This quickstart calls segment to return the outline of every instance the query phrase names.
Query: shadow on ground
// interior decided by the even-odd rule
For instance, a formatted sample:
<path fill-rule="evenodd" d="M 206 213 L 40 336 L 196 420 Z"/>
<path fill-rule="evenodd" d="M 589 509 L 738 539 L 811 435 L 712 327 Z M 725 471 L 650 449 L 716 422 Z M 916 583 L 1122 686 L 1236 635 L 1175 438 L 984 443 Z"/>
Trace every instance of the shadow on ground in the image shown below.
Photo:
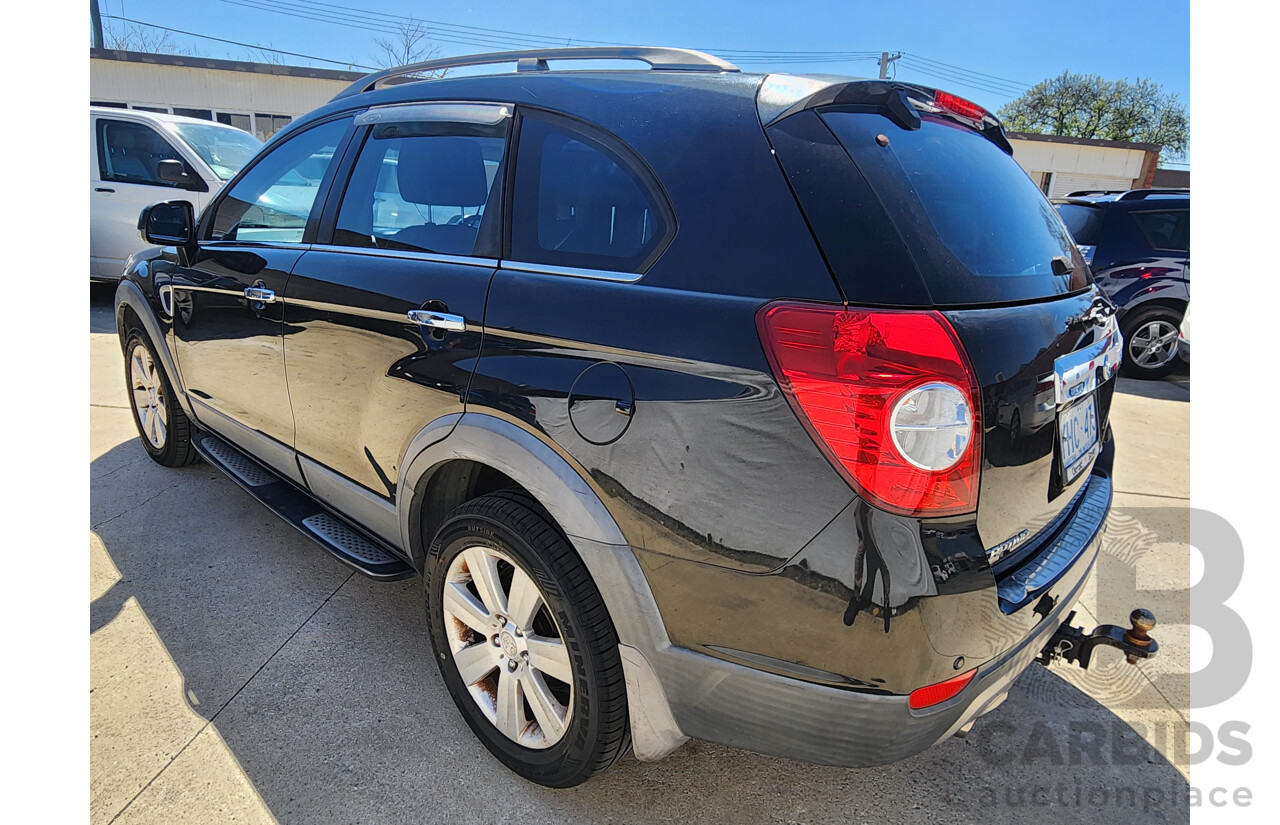
<path fill-rule="evenodd" d="M 168 471 L 153 464 L 134 440 L 108 451 L 92 465 L 91 523 L 121 578 L 90 605 L 91 634 L 113 622 L 129 598 L 136 599 L 183 679 L 181 695 L 194 712 L 213 724 L 275 817 L 287 823 L 428 821 L 495 822 L 507 820 L 580 822 L 685 821 L 846 822 L 852 816 L 897 822 L 932 814 L 1006 822 L 1023 822 L 1030 808 L 1048 804 L 1072 820 L 1129 821 L 1146 806 L 1145 821 L 1184 821 L 1186 809 L 1169 801 L 1188 787 L 1178 770 L 1150 749 L 1115 715 L 1047 670 L 1028 670 L 1003 706 L 983 720 L 967 740 L 954 739 L 904 762 L 882 768 L 850 770 L 807 765 L 692 741 L 663 762 L 644 764 L 630 757 L 582 788 L 556 792 L 529 785 L 506 771 L 476 741 L 452 705 L 430 654 L 418 579 L 383 585 L 354 575 L 206 465 Z"/>

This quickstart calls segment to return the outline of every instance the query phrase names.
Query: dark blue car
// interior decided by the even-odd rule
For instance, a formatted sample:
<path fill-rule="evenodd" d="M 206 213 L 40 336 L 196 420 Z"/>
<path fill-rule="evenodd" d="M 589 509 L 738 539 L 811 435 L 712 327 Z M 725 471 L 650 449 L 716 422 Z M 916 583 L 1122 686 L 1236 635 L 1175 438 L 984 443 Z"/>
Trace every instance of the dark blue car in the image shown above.
<path fill-rule="evenodd" d="M 1054 204 L 1092 269 L 1095 281 L 1117 306 L 1125 344 L 1122 372 L 1140 378 L 1159 378 L 1171 372 L 1177 364 L 1178 329 L 1189 300 L 1189 236 L 1190 190 L 1141 189 L 1125 192 L 1074 192 Z"/>

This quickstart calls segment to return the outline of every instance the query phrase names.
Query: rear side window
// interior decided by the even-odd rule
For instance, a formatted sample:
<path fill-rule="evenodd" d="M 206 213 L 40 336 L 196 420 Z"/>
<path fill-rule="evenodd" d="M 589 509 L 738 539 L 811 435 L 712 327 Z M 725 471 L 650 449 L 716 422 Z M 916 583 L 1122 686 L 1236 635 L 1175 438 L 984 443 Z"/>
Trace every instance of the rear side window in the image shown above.
<path fill-rule="evenodd" d="M 1096 247 L 1105 212 L 1103 208 L 1079 204 L 1056 204 L 1058 213 L 1077 244 Z"/>
<path fill-rule="evenodd" d="M 924 116 L 919 130 L 902 129 L 880 114 L 863 111 L 825 110 L 821 116 L 877 194 L 912 254 L 934 303 L 941 305 L 963 305 L 1033 299 L 1068 293 L 1088 287 L 1089 275 L 1076 245 L 1054 208 L 1014 160 L 977 131 L 947 119 Z M 1073 265 L 1066 275 L 1054 275 L 1053 258 L 1064 257 Z"/>
<path fill-rule="evenodd" d="M 1175 210 L 1164 211 L 1133 212 L 1132 217 L 1137 223 L 1146 241 L 1153 249 L 1179 251 L 1189 251 L 1189 211 Z"/>
<path fill-rule="evenodd" d="M 144 124 L 106 119 L 98 119 L 99 142 L 99 163 L 101 180 L 155 186 L 172 187 L 176 184 L 160 180 L 157 173 L 158 164 L 162 160 L 170 159 L 181 160 L 181 156 L 175 148 L 155 130 Z"/>
<path fill-rule="evenodd" d="M 513 196 L 511 256 L 515 261 L 569 267 L 641 273 L 665 241 L 672 222 L 664 201 L 635 164 L 616 149 L 567 125 L 526 115 L 521 127 Z"/>
<path fill-rule="evenodd" d="M 465 256 L 474 255 L 479 231 L 501 164 L 505 143 L 505 122 L 493 127 L 437 122 L 384 124 L 375 127 L 362 148 L 340 207 L 333 242 L 339 245 L 429 252 Z"/>

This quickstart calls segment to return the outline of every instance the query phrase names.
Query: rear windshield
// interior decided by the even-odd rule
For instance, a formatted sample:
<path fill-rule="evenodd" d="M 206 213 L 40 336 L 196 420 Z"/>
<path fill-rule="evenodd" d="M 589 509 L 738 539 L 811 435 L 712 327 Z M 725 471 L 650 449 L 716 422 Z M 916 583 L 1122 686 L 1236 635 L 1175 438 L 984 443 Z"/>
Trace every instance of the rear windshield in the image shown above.
<path fill-rule="evenodd" d="M 1060 217 L 1077 243 L 1088 246 L 1096 246 L 1102 223 L 1104 212 L 1103 208 L 1081 204 L 1064 203 L 1055 205 Z"/>
<path fill-rule="evenodd" d="M 1072 292 L 1089 286 L 1089 276 L 1071 236 L 1048 200 L 1013 158 L 973 129 L 946 119 L 925 117 L 919 130 L 905 130 L 880 114 L 863 111 L 826 110 L 821 117 L 870 184 L 907 245 L 934 304 L 961 305 L 1029 300 Z M 1054 275 L 1053 258 L 1065 257 L 1073 269 L 1064 275 Z"/>

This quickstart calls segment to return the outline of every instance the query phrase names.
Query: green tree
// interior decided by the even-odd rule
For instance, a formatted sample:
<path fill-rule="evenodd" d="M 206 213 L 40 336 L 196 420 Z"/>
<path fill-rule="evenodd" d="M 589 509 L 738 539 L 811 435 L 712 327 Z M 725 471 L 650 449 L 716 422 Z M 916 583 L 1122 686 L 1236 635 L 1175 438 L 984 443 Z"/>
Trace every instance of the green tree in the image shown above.
<path fill-rule="evenodd" d="M 1064 72 L 1061 76 L 1041 81 L 1023 95 L 1002 107 L 998 113 L 1008 129 L 1013 131 L 1158 144 L 1170 157 L 1185 153 L 1189 139 L 1189 113 L 1176 93 L 1165 93 L 1159 84 L 1145 77 L 1131 83 L 1126 79 L 1112 81 L 1097 75 Z"/>

